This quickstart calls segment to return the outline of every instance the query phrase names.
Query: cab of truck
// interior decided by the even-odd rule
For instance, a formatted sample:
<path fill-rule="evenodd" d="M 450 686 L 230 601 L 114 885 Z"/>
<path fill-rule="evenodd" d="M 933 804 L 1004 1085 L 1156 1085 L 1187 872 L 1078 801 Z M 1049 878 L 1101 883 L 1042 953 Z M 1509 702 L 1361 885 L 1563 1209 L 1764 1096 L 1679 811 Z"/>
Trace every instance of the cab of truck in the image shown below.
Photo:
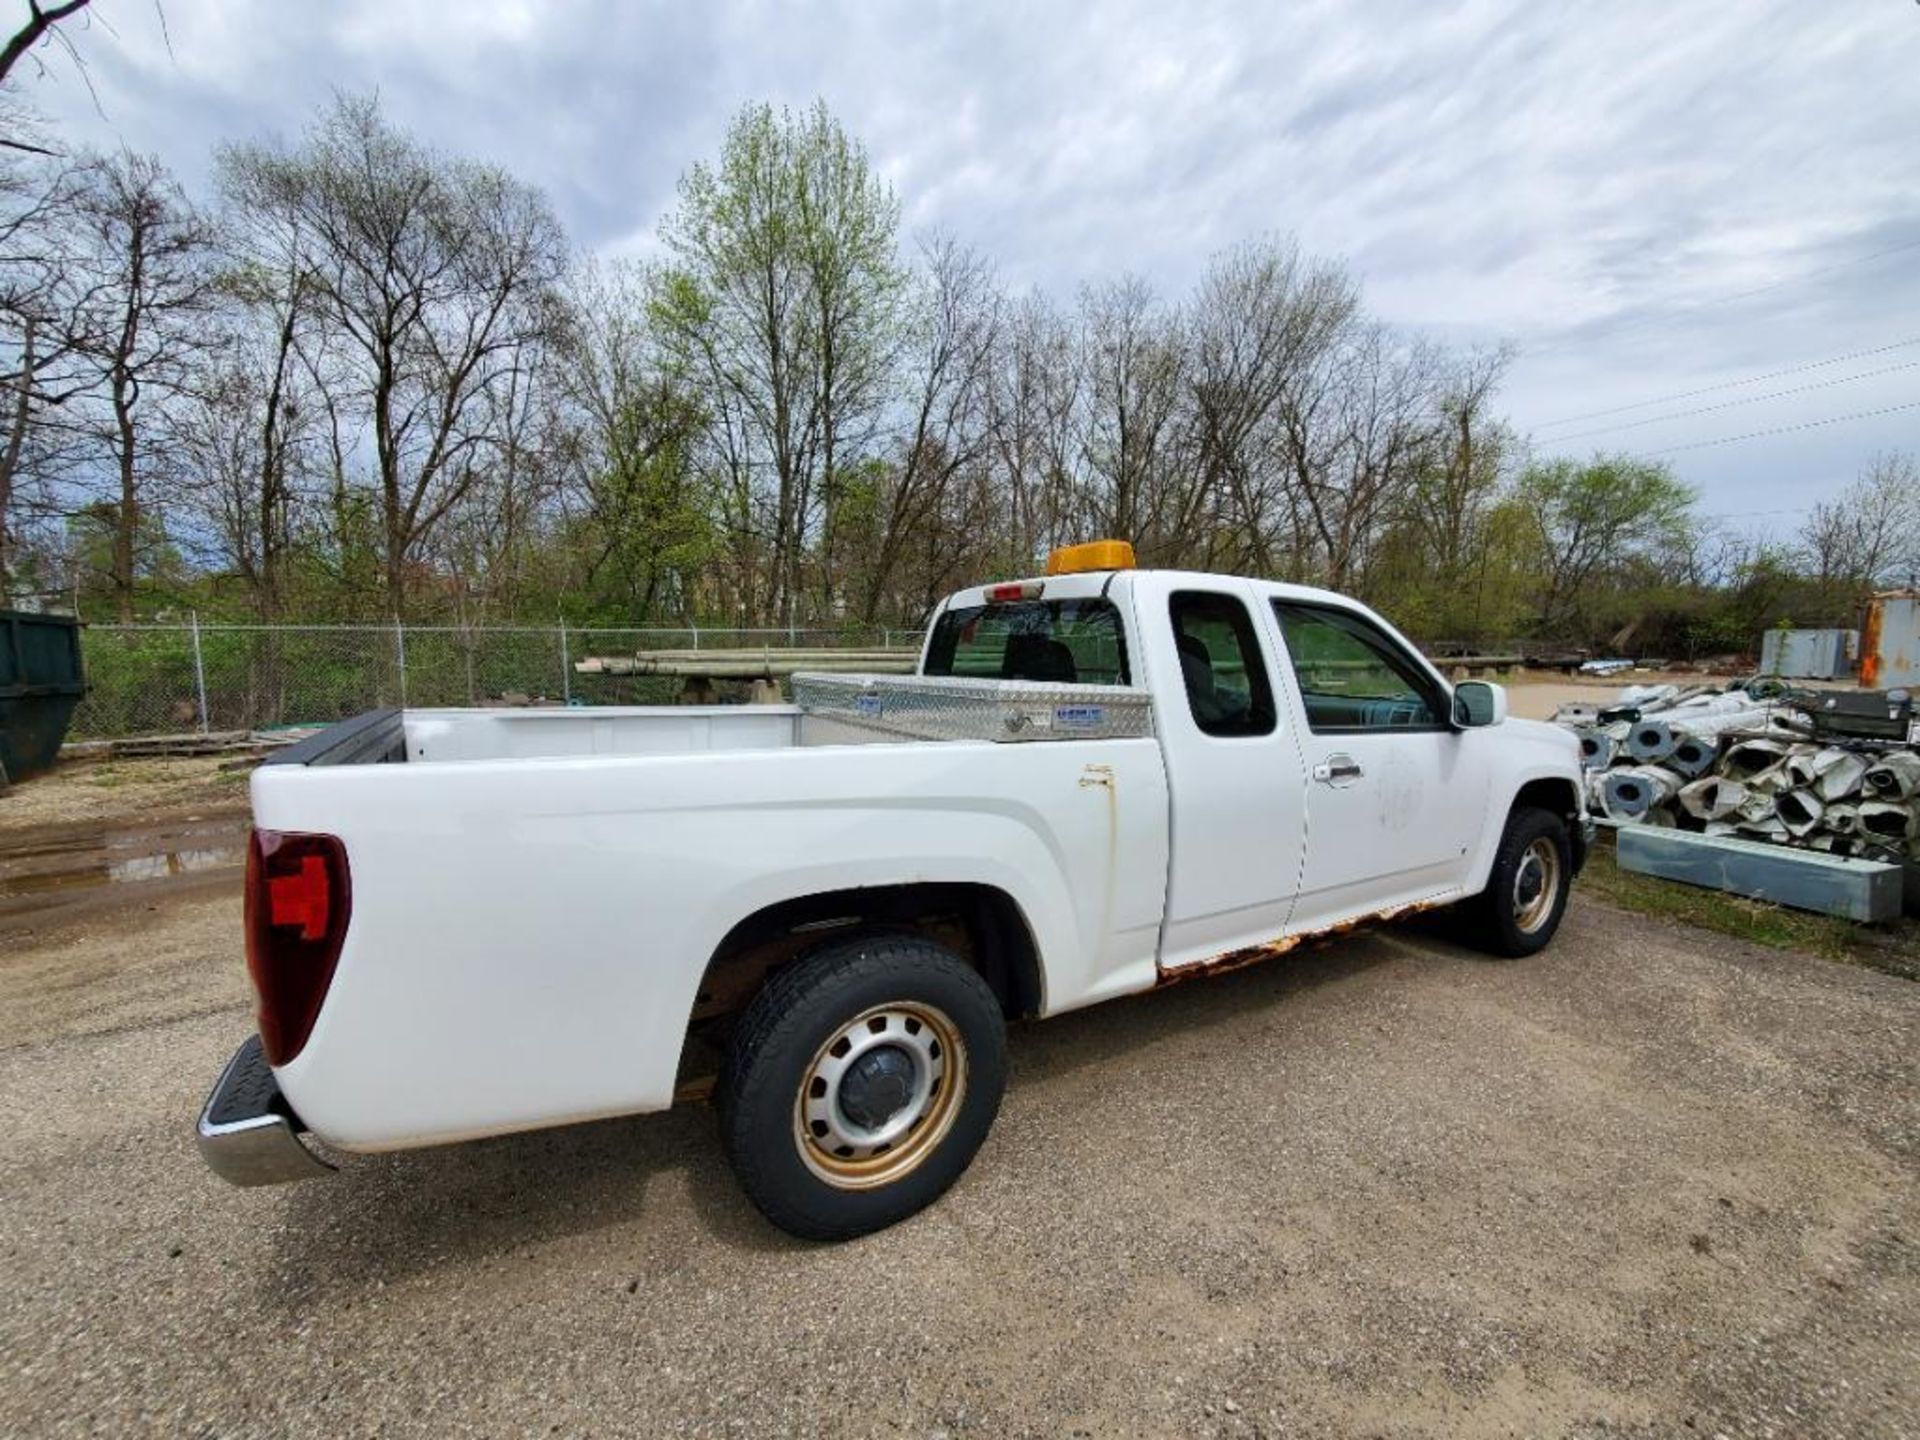
<path fill-rule="evenodd" d="M 958 591 L 935 612 L 926 641 L 921 673 L 1145 688 L 1153 694 L 1174 826 L 1159 966 L 1164 972 L 1211 964 L 1250 948 L 1391 913 L 1449 903 L 1483 878 L 1495 833 L 1517 798 L 1542 801 L 1567 824 L 1572 868 L 1584 860 L 1587 826 L 1566 736 L 1558 727 L 1508 720 L 1504 690 L 1481 681 L 1453 685 L 1388 621 L 1352 599 L 1316 588 L 1239 577 L 1136 568 L 1128 546 L 1102 542 L 1057 552 L 1046 576 Z"/>

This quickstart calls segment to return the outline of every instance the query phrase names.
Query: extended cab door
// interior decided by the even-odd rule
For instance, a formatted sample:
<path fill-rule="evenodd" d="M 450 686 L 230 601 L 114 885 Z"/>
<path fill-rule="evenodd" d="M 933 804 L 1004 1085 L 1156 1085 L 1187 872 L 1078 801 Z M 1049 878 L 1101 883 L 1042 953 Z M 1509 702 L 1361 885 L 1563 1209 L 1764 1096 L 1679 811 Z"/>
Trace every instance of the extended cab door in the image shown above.
<path fill-rule="evenodd" d="M 1258 609 L 1264 600 L 1249 584 L 1219 578 L 1138 572 L 1133 578 L 1137 626 L 1156 698 L 1170 791 L 1171 845 L 1160 964 L 1170 971 L 1281 938 L 1300 879 L 1303 829 L 1304 773 L 1298 734 L 1281 718 L 1274 681 L 1277 656 L 1271 628 Z"/>
<path fill-rule="evenodd" d="M 1286 656 L 1294 723 L 1301 726 L 1306 758 L 1305 804 L 1307 843 L 1301 887 L 1289 927 L 1296 934 L 1457 892 L 1471 869 L 1488 802 L 1490 731 L 1457 731 L 1450 723 L 1451 692 L 1395 634 L 1358 608 L 1281 596 L 1270 598 L 1270 619 Z"/>

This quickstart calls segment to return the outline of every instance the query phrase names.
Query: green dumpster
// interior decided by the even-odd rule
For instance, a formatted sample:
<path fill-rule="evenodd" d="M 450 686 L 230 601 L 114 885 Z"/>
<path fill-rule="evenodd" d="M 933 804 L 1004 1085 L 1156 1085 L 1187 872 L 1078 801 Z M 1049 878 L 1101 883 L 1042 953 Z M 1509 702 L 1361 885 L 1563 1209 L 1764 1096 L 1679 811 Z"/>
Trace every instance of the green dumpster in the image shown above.
<path fill-rule="evenodd" d="M 78 623 L 74 618 L 0 609 L 0 783 L 22 779 L 54 765 L 70 721 L 84 690 Z"/>

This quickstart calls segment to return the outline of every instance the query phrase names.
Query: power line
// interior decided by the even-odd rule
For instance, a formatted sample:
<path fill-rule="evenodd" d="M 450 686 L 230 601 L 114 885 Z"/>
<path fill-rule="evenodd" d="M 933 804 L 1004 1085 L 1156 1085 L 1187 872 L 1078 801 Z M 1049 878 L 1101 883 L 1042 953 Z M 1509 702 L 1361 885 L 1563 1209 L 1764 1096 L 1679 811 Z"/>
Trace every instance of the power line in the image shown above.
<path fill-rule="evenodd" d="M 1687 391 L 1659 396 L 1625 405 L 1567 416 L 1544 422 L 1538 428 L 1544 429 L 1589 419 L 1601 418 L 1631 411 L 1767 381 L 1859 359 L 1868 358 L 1920 344 L 1919 336 L 1872 348 L 1793 366 L 1740 380 L 1724 382 Z"/>
<path fill-rule="evenodd" d="M 1576 432 L 1551 438 L 1549 443 L 1562 444 L 1591 436 L 1644 427 L 1782 398 L 1920 367 L 1920 359 L 1836 379 L 1816 382 L 1688 410 Z"/>
<path fill-rule="evenodd" d="M 1900 404 L 1736 435 L 1672 446 L 1642 453 L 1649 457 L 1688 451 L 1747 440 L 1817 428 L 1913 409 L 1920 408 L 1920 400 Z"/>

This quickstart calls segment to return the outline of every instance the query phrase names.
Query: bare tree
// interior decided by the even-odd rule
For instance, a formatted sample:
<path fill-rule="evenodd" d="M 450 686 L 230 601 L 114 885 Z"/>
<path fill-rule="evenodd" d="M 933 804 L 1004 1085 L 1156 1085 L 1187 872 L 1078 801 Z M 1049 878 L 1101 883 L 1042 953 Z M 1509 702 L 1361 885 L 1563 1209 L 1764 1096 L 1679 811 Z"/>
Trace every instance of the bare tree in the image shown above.
<path fill-rule="evenodd" d="M 1011 570 L 1024 570 L 1047 549 L 1066 540 L 1075 522 L 1072 512 L 1078 454 L 1077 438 L 1083 379 L 1074 330 L 1040 295 L 1030 295 L 1017 306 L 1001 329 L 987 402 L 987 422 L 994 472 L 1005 496 L 1001 508 L 1005 518 L 994 528 L 1002 533 L 1003 559 Z"/>
<path fill-rule="evenodd" d="M 1186 487 L 1175 529 L 1193 538 L 1195 562 L 1270 574 L 1284 563 L 1275 550 L 1282 522 L 1279 467 L 1273 464 L 1272 430 L 1281 403 L 1304 383 L 1307 368 L 1326 352 L 1358 310 L 1358 295 L 1349 277 L 1337 266 L 1304 264 L 1292 243 L 1265 241 L 1235 248 L 1215 258 L 1203 276 L 1191 310 L 1192 484 Z"/>
<path fill-rule="evenodd" d="M 1427 466 L 1416 480 L 1410 500 L 1430 543 L 1435 572 L 1443 582 L 1459 580 L 1476 548 L 1479 526 L 1502 481 L 1503 471 L 1515 448 L 1514 439 L 1491 412 L 1493 400 L 1511 359 L 1511 351 L 1500 349 L 1441 362 L 1434 399 L 1438 422 Z"/>
<path fill-rule="evenodd" d="M 1851 486 L 1835 500 L 1815 504 L 1801 530 L 1801 543 L 1816 582 L 1825 590 L 1858 591 L 1878 583 L 1905 578 L 1920 570 L 1920 471 L 1911 455 L 1895 452 L 1877 456 Z"/>
<path fill-rule="evenodd" d="M 167 465 L 162 412 L 187 382 L 192 358 L 205 342 L 202 326 L 212 292 L 211 233 L 199 213 L 156 158 L 124 154 L 92 159 L 82 167 L 76 203 L 76 271 L 88 277 L 88 359 L 98 372 L 86 429 L 108 463 L 112 538 L 108 570 L 117 616 L 131 620 L 142 549 L 154 532 L 148 505 Z"/>
<path fill-rule="evenodd" d="M 287 601 L 304 477 L 309 471 L 323 409 L 296 351 L 303 295 L 297 277 L 287 292 L 262 288 L 263 276 L 244 269 L 223 277 L 229 305 L 223 322 L 174 409 L 169 435 L 184 468 L 183 496 L 196 506 L 217 546 L 218 563 L 244 583 L 254 614 L 265 621 L 279 618 Z"/>
<path fill-rule="evenodd" d="M 4 81 L 19 61 L 29 53 L 36 44 L 58 33 L 53 27 L 84 9 L 91 0 L 61 0 L 57 3 L 44 5 L 38 0 L 27 0 L 28 17 L 0 48 L 0 82 Z M 0 144 L 18 148 L 35 148 L 11 139 L 0 138 Z"/>
<path fill-rule="evenodd" d="M 97 279 L 74 263 L 79 177 L 78 168 L 36 144 L 22 144 L 0 154 L 0 599 L 12 589 L 18 546 L 32 514 L 51 515 L 57 478 L 71 468 L 73 431 L 57 423 L 64 410 L 95 382 L 97 372 L 87 358 L 93 339 L 87 328 Z M 36 134 L 31 115 L 8 96 L 0 95 L 0 128 L 22 137 Z"/>
<path fill-rule="evenodd" d="M 1176 559 L 1182 539 L 1170 526 L 1169 485 L 1178 472 L 1179 422 L 1186 386 L 1186 347 L 1180 317 L 1162 305 L 1143 281 L 1131 278 L 1083 292 L 1081 307 L 1082 356 L 1087 379 L 1081 445 L 1086 471 L 1084 518 L 1097 533 L 1129 538 L 1160 564 Z"/>
<path fill-rule="evenodd" d="M 564 268 L 563 235 L 542 195 L 496 168 L 436 154 L 387 124 L 373 99 L 340 97 L 292 153 L 266 147 L 235 147 L 221 160 L 241 215 L 302 232 L 311 248 L 311 281 L 324 324 L 335 333 L 333 397 L 364 412 L 374 456 L 387 600 L 396 615 L 406 609 L 409 568 L 435 530 L 475 482 L 506 409 L 502 396 L 516 384 L 528 343 L 546 332 L 553 320 L 552 290 Z"/>
<path fill-rule="evenodd" d="M 1282 441 L 1300 550 L 1318 581 L 1334 588 L 1354 586 L 1363 574 L 1370 547 L 1429 459 L 1437 432 L 1437 354 L 1425 345 L 1408 345 L 1379 323 L 1355 322 L 1305 372 L 1281 404 Z"/>
<path fill-rule="evenodd" d="M 859 607 L 860 619 L 871 623 L 880 618 L 886 598 L 895 596 L 894 610 L 912 611 L 915 599 L 902 600 L 896 586 L 903 561 L 919 536 L 945 529 L 936 523 L 962 476 L 979 464 L 989 447 L 986 414 L 1002 302 L 991 269 L 983 258 L 947 237 L 934 237 L 921 246 L 924 274 L 914 301 L 908 346 L 913 382 L 907 426 L 898 461 L 875 491 L 871 522 L 862 533 L 865 579 Z M 944 590 L 954 572 L 983 561 L 981 538 L 944 532 L 964 543 L 943 546 L 942 563 L 933 568 L 932 583 Z M 923 574 L 918 596 L 930 588 Z"/>

